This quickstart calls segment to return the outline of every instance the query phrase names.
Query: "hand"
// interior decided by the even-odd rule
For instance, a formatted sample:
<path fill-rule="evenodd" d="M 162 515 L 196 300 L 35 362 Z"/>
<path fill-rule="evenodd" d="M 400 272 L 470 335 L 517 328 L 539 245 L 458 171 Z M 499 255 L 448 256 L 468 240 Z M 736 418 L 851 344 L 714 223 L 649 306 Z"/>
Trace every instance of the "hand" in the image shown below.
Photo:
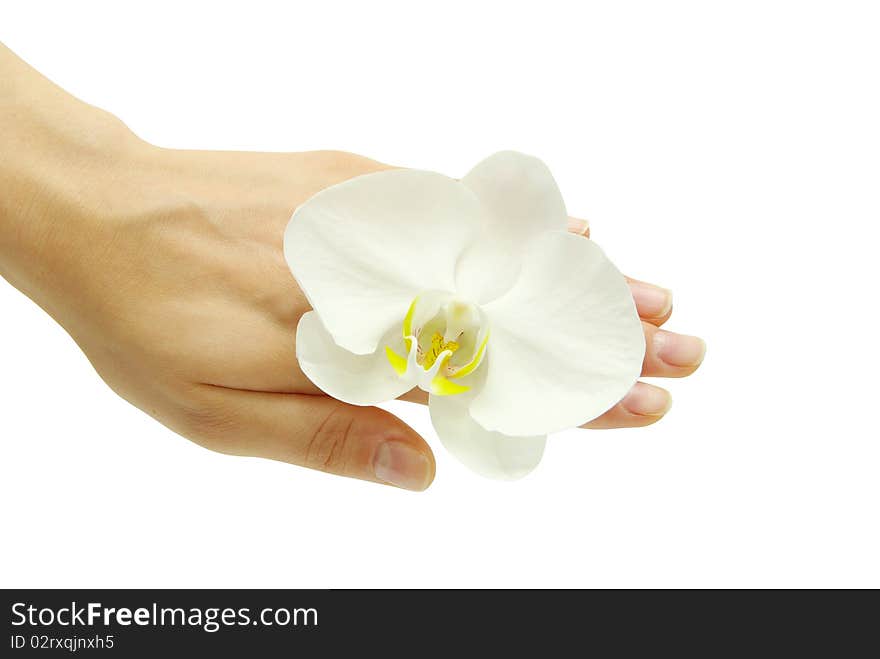
<path fill-rule="evenodd" d="M 388 167 L 362 157 L 336 151 L 287 154 L 177 151 L 157 148 L 140 141 L 116 120 L 70 99 L 58 100 L 66 119 L 63 134 L 56 134 L 51 112 L 35 121 L 38 129 L 53 133 L 52 146 L 65 151 L 64 165 L 12 137 L 12 150 L 28 162 L 0 216 L 18 229 L 0 248 L 0 273 L 34 299 L 67 329 L 111 389 L 176 432 L 210 449 L 230 454 L 263 457 L 414 490 L 425 489 L 434 478 L 434 457 L 425 441 L 395 416 L 376 408 L 352 407 L 325 396 L 308 381 L 297 365 L 294 342 L 297 319 L 310 308 L 284 262 L 281 247 L 283 230 L 295 207 L 326 186 Z M 658 330 L 671 314 L 671 296 L 666 290 L 631 279 L 631 285 L 648 340 L 643 376 L 680 377 L 695 371 L 705 350 L 701 340 Z M 658 421 L 670 406 L 669 394 L 661 388 L 639 382 L 620 403 L 587 426 L 593 428 L 640 426 Z M 584 223 L 572 219 L 571 230 L 586 234 Z"/>

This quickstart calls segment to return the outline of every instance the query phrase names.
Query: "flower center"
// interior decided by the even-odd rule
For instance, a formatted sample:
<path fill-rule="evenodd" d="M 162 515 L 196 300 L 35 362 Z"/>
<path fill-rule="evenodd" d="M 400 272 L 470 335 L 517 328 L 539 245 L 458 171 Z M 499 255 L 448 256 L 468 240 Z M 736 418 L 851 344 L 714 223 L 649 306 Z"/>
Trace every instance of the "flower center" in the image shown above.
<path fill-rule="evenodd" d="M 468 385 L 453 381 L 471 373 L 481 364 L 488 342 L 488 327 L 482 312 L 477 306 L 442 292 L 429 291 L 415 297 L 402 323 L 402 336 L 406 357 L 386 345 L 386 355 L 390 364 L 400 377 L 410 380 L 424 390 L 437 395 L 452 395 L 469 390 Z"/>
<path fill-rule="evenodd" d="M 421 363 L 424 369 L 427 370 L 435 363 L 440 354 L 447 350 L 453 354 L 459 348 L 459 344 L 454 341 L 445 341 L 439 332 L 435 332 L 431 338 L 430 347 L 427 353 L 423 355 L 423 360 Z"/>

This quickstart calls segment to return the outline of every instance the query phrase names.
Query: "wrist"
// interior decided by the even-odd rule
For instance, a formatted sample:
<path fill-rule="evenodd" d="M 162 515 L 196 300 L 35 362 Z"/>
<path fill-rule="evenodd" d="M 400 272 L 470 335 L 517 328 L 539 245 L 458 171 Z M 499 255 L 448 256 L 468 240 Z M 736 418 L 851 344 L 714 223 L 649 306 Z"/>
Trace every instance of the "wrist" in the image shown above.
<path fill-rule="evenodd" d="M 111 215 L 116 199 L 125 193 L 125 180 L 140 152 L 147 149 L 126 129 L 110 125 L 97 126 L 94 117 L 79 117 L 75 128 L 69 124 L 61 132 L 48 125 L 25 131 L 29 143 L 13 145 L 3 153 L 8 154 L 0 168 L 0 187 L 4 192 L 0 201 L 0 273 L 32 298 L 31 288 L 41 284 L 41 280 L 64 272 L 66 257 L 93 243 L 102 222 Z"/>
<path fill-rule="evenodd" d="M 0 125 L 4 126 L 0 134 L 0 240 L 0 275 L 52 313 L 48 294 L 57 279 L 65 277 L 67 268 L 76 256 L 93 243 L 100 224 L 109 214 L 115 196 L 124 194 L 125 180 L 137 159 L 144 157 L 152 148 L 140 140 L 115 117 L 70 96 L 41 76 L 0 45 Z"/>

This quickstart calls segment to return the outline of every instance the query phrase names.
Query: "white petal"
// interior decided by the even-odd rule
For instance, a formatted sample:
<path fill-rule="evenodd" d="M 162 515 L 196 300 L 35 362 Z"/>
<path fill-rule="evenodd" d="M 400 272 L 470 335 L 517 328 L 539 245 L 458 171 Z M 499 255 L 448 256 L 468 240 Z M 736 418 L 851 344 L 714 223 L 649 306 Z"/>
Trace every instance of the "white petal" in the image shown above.
<path fill-rule="evenodd" d="M 471 416 L 484 427 L 507 434 L 538 435 L 578 426 L 602 414 L 623 398 L 640 374 L 645 348 L 644 333 L 626 280 L 593 241 L 564 232 L 548 232 L 533 243 L 525 256 L 521 276 L 509 292 L 484 307 L 491 323 L 486 382 L 470 407 Z"/>
<path fill-rule="evenodd" d="M 426 289 L 454 290 L 454 270 L 456 261 L 479 224 L 482 211 L 474 193 L 453 179 L 435 173 L 412 170 L 393 170 L 361 176 L 323 190 L 298 208 L 288 224 L 284 238 L 284 254 L 290 268 L 310 303 L 337 344 L 357 354 L 369 354 L 375 350 L 382 335 L 393 323 L 401 322 L 414 296 Z"/>
<path fill-rule="evenodd" d="M 567 215 L 561 194 L 549 170 L 543 162 L 531 156 L 511 151 L 504 151 L 491 156 L 477 165 L 462 179 L 462 183 L 474 192 L 485 209 L 484 232 L 476 244 L 463 255 L 456 273 L 458 290 L 478 303 L 486 302 L 499 296 L 512 286 L 519 272 L 522 255 L 526 245 L 536 236 L 547 231 L 566 229 Z"/>
<path fill-rule="evenodd" d="M 390 345 L 398 350 L 404 349 L 399 325 L 388 331 L 384 337 L 383 343 L 372 355 L 356 355 L 338 346 L 322 324 L 316 312 L 311 311 L 303 315 L 297 327 L 296 348 L 299 364 L 306 376 L 320 389 L 333 397 L 348 403 L 358 405 L 371 405 L 396 398 L 410 389 L 412 385 L 399 377 L 389 363 L 385 354 L 384 345 Z"/>
<path fill-rule="evenodd" d="M 464 185 L 473 190 L 488 213 L 488 221 L 493 224 L 493 229 L 504 230 L 504 237 L 510 237 L 511 232 L 520 234 L 510 242 L 520 242 L 517 238 L 542 232 L 565 228 L 567 223 L 566 209 L 558 187 L 548 167 L 536 157 L 513 151 L 503 151 L 492 155 L 476 165 L 461 181 Z"/>
<path fill-rule="evenodd" d="M 429 396 L 429 406 L 433 425 L 445 448 L 470 469 L 483 476 L 496 479 L 511 480 L 521 478 L 533 470 L 541 460 L 546 440 L 546 436 L 526 437 L 514 437 L 488 431 L 477 424 L 469 414 L 467 393 L 453 396 Z"/>

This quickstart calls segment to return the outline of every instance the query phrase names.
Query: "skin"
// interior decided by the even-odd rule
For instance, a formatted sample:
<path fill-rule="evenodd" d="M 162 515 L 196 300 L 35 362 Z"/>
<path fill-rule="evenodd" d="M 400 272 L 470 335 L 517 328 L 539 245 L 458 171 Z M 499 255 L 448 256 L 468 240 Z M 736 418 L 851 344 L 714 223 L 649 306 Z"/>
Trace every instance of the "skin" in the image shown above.
<path fill-rule="evenodd" d="M 427 442 L 396 417 L 379 409 L 350 406 L 323 395 L 298 368 L 294 342 L 296 323 L 309 307 L 282 258 L 281 237 L 294 208 L 325 187 L 390 166 L 346 152 L 256 153 L 175 150 L 156 147 L 139 139 L 115 117 L 69 96 L 0 45 L 0 224 L 0 274 L 38 304 L 69 332 L 107 384 L 118 394 L 176 432 L 209 449 L 229 454 L 265 457 L 332 473 L 417 490 L 425 489 L 434 478 L 435 462 Z M 643 376 L 686 377 L 699 366 L 706 348 L 701 340 L 659 329 L 671 315 L 672 297 L 667 290 L 644 282 L 629 280 L 648 340 Z M 668 411 L 671 400 L 665 389 L 639 382 L 621 402 L 585 427 L 608 428 L 644 426 L 656 422 Z M 586 222 L 572 218 L 568 230 L 590 237 Z M 424 403 L 422 392 L 410 392 L 405 398 Z"/>

